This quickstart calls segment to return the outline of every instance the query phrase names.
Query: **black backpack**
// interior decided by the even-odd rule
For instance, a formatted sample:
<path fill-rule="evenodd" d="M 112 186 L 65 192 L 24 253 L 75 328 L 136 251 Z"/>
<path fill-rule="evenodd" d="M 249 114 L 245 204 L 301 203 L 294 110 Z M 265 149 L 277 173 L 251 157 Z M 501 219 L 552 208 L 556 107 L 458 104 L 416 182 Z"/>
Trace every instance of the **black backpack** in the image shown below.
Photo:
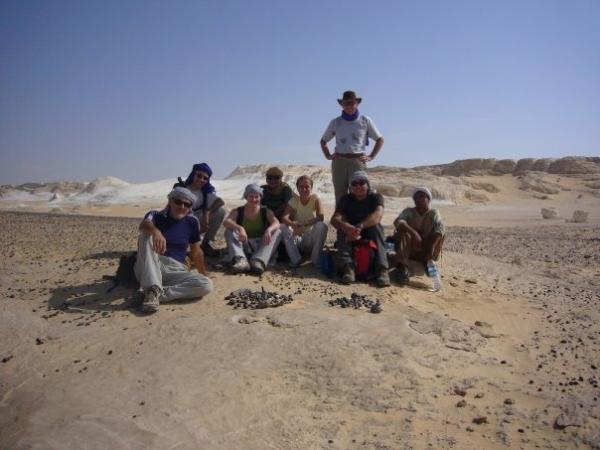
<path fill-rule="evenodd" d="M 135 277 L 134 268 L 137 257 L 137 252 L 131 252 L 121 256 L 115 276 L 105 276 L 104 279 L 112 279 L 114 284 L 105 292 L 109 293 L 119 285 L 120 285 L 137 289 L 139 287 L 139 283 Z"/>

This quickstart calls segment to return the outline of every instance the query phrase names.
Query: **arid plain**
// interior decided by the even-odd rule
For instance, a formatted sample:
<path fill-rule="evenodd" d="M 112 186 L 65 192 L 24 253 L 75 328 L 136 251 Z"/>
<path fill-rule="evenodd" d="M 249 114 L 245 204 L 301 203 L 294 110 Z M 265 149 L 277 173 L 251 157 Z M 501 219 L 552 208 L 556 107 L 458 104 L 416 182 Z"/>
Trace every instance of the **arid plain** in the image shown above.
<path fill-rule="evenodd" d="M 135 249 L 138 221 L 145 210 L 163 204 L 90 204 L 84 205 L 22 204 L 6 198 L 12 187 L 1 187 L 0 241 L 4 256 L 0 264 L 0 449 L 251 449 L 600 448 L 600 158 L 566 158 L 559 160 L 467 160 L 439 166 L 408 169 L 377 167 L 368 170 L 374 184 L 386 197 L 385 223 L 388 232 L 395 216 L 410 203 L 409 192 L 414 185 L 429 185 L 448 228 L 441 264 L 443 290 L 434 293 L 426 276 L 414 276 L 410 285 L 377 289 L 366 284 L 343 286 L 326 278 L 309 265 L 290 271 L 282 265 L 260 277 L 227 274 L 220 259 L 208 260 L 216 290 L 202 300 L 163 305 L 155 316 L 139 316 L 134 307 L 134 291 L 121 286 L 107 293 L 120 254 Z M 293 302 L 280 307 L 254 310 L 234 309 L 224 298 L 240 287 L 293 295 Z M 381 301 L 382 313 L 329 306 L 328 301 L 356 292 Z M 288 181 L 308 171 L 327 193 L 328 169 L 321 167 L 285 166 Z M 236 169 L 230 179 L 249 179 L 267 166 Z M 84 188 L 57 184 L 56 191 Z M 232 197 L 226 200 L 229 208 L 242 202 Z"/>

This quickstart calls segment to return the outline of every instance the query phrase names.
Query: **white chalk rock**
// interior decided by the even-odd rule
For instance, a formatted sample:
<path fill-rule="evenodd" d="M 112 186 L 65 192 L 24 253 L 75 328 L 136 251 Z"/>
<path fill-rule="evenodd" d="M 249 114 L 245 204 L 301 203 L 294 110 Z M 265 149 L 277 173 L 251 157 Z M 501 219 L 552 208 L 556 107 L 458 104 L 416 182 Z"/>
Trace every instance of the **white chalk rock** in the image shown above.
<path fill-rule="evenodd" d="M 587 211 L 577 210 L 573 212 L 573 221 L 577 223 L 583 223 L 587 222 L 589 213 Z"/>
<path fill-rule="evenodd" d="M 555 207 L 551 207 L 549 208 L 541 208 L 541 213 L 543 218 L 546 219 L 554 219 L 559 217 L 559 214 Z"/>

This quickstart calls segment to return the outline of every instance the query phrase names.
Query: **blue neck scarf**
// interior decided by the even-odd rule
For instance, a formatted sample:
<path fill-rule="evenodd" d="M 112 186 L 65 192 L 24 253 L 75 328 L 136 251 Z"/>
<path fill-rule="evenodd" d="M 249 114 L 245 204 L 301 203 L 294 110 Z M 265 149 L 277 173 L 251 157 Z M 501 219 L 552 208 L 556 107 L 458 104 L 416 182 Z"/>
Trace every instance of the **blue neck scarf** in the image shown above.
<path fill-rule="evenodd" d="M 349 121 L 353 121 L 357 119 L 359 115 L 359 111 L 357 110 L 354 114 L 350 115 L 346 114 L 343 110 L 341 116 L 344 120 Z"/>

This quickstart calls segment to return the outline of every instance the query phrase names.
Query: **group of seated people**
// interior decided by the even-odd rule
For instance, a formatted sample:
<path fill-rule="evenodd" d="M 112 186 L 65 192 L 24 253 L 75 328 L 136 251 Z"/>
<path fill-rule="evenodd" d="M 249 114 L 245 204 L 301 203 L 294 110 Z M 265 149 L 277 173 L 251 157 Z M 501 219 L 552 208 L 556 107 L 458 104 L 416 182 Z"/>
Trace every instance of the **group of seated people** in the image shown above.
<path fill-rule="evenodd" d="M 319 266 L 328 231 L 324 218 L 322 203 L 317 194 L 313 193 L 313 180 L 305 174 L 296 180 L 297 194 L 283 180 L 283 173 L 278 167 L 272 167 L 266 172 L 266 185 L 248 184 L 242 194 L 246 204 L 227 212 L 210 181 L 212 171 L 207 163 L 195 164 L 185 183 L 174 187 L 168 196 L 168 205 L 161 211 L 149 211 L 141 222 L 135 274 L 145 295 L 140 308 L 143 313 L 158 312 L 159 304 L 173 300 L 202 297 L 212 290 L 212 282 L 207 274 L 204 257 L 219 255 L 212 243 L 220 226 L 224 226 L 228 257 L 233 273 L 249 272 L 261 275 L 280 253 L 286 253 L 291 267 L 297 267 L 303 262 L 303 255 L 309 256 L 314 267 Z M 370 267 L 376 287 L 385 287 L 390 285 L 386 238 L 381 224 L 384 210 L 384 197 L 373 189 L 366 171 L 356 171 L 351 175 L 349 192 L 338 201 L 330 223 L 337 231 L 336 244 L 338 265 L 342 283 L 351 284 L 357 279 L 357 248 L 361 246 L 369 249 L 371 257 Z M 415 188 L 413 196 L 415 206 L 404 209 L 394 221 L 395 233 L 388 241 L 393 241 L 396 253 L 395 262 L 400 283 L 408 282 L 408 259 L 417 259 L 424 262 L 439 259 L 444 237 L 444 228 L 439 212 L 429 207 L 433 196 L 427 187 Z M 185 263 L 189 248 L 190 259 L 198 272 L 189 271 Z"/>

